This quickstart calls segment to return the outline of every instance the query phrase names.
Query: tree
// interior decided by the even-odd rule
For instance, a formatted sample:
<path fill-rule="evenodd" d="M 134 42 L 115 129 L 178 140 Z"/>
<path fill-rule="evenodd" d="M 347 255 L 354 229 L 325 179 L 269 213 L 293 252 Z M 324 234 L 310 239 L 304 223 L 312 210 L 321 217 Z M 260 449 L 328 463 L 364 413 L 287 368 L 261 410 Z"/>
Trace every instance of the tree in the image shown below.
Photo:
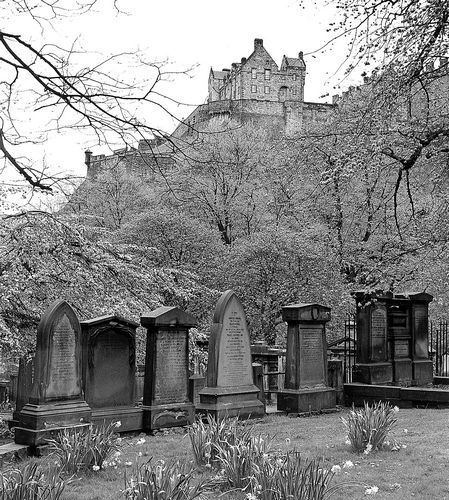
<path fill-rule="evenodd" d="M 112 55 L 100 60 L 77 49 L 76 44 L 69 47 L 61 47 L 52 42 L 50 33 L 66 17 L 82 17 L 96 4 L 98 0 L 59 0 L 31 4 L 25 0 L 9 0 L 0 3 L 1 24 L 0 29 L 0 71 L 3 80 L 0 86 L 0 155 L 5 167 L 12 168 L 33 188 L 49 192 L 62 179 L 26 156 L 32 146 L 43 141 L 50 130 L 60 131 L 66 129 L 87 130 L 94 134 L 98 142 L 103 143 L 113 140 L 129 145 L 139 138 L 156 136 L 169 138 L 160 129 L 149 124 L 143 117 L 150 116 L 153 109 L 162 109 L 168 113 L 167 98 L 158 91 L 158 85 L 167 73 L 158 63 L 146 61 L 140 53 Z M 120 64 L 126 61 L 127 65 L 146 69 L 141 80 L 134 76 L 136 72 L 128 72 L 124 75 Z M 16 31 L 17 21 L 25 18 L 33 22 L 28 22 L 26 32 L 21 34 Z M 26 113 L 33 122 L 33 127 L 29 127 L 23 118 Z"/>

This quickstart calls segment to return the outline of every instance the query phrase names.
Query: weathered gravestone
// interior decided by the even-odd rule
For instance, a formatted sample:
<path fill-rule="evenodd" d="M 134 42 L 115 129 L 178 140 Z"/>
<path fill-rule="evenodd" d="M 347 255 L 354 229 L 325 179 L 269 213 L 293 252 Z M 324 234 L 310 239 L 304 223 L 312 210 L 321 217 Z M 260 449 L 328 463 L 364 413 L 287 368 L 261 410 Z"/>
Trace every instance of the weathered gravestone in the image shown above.
<path fill-rule="evenodd" d="M 412 292 L 395 294 L 381 291 L 371 292 L 360 291 L 354 293 L 357 303 L 357 360 L 353 370 L 353 382 L 373 384 L 424 385 L 433 381 L 433 367 L 428 352 L 428 304 L 433 300 L 432 296 L 426 293 L 416 293 Z"/>
<path fill-rule="evenodd" d="M 147 330 L 145 374 L 143 400 L 143 427 L 145 431 L 152 431 L 159 428 L 180 426 L 184 426 L 192 423 L 194 419 L 194 406 L 189 397 L 189 329 L 197 325 L 197 319 L 176 307 L 161 307 L 142 316 L 141 323 Z"/>
<path fill-rule="evenodd" d="M 231 289 L 223 293 L 216 306 L 209 344 L 209 350 L 206 383 L 206 387 L 199 392 L 200 402 L 196 408 L 196 412 L 202 414 L 210 413 L 217 418 L 227 416 L 239 416 L 240 418 L 259 417 L 264 415 L 264 404 L 258 399 L 259 389 L 254 383 L 252 365 L 249 334 L 244 309 L 239 299 Z"/>
<path fill-rule="evenodd" d="M 142 409 L 135 406 L 136 340 L 136 330 L 139 324 L 116 315 L 107 315 L 81 322 L 83 337 L 83 387 L 86 401 L 92 409 L 92 421 L 110 423 L 114 421 L 121 421 L 121 431 L 142 430 Z"/>
<path fill-rule="evenodd" d="M 278 409 L 291 413 L 301 413 L 336 408 L 336 391 L 328 386 L 327 347 L 325 331 L 325 325 L 330 319 L 330 308 L 317 304 L 293 304 L 282 308 L 282 318 L 288 325 L 287 336 L 286 369 L 284 388 L 278 392 Z"/>
<path fill-rule="evenodd" d="M 33 387 L 28 403 L 24 405 L 18 415 L 19 424 L 15 429 L 15 443 L 36 446 L 44 443 L 47 438 L 54 435 L 63 428 L 85 426 L 91 419 L 91 410 L 84 399 L 82 391 L 81 342 L 81 328 L 75 313 L 68 303 L 62 300 L 58 300 L 51 305 L 41 319 L 38 329 L 34 371 Z"/>
<path fill-rule="evenodd" d="M 28 403 L 32 391 L 34 372 L 34 357 L 22 357 L 19 362 L 19 366 L 17 382 L 17 391 L 15 405 L 15 409 L 13 412 L 12 419 L 7 422 L 10 429 L 19 425 L 19 414 L 23 407 Z"/>

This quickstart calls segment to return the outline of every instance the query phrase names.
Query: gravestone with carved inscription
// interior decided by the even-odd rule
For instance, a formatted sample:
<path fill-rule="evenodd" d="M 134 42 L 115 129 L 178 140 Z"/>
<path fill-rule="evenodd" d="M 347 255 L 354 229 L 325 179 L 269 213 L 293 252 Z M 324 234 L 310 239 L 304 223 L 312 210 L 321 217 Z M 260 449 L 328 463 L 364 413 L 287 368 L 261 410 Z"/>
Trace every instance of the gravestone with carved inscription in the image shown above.
<path fill-rule="evenodd" d="M 254 383 L 251 357 L 250 340 L 244 309 L 239 299 L 231 289 L 223 293 L 216 306 L 209 344 L 209 350 L 207 370 L 206 387 L 199 392 L 200 402 L 196 408 L 196 412 L 202 414 L 208 413 L 218 418 L 226 416 L 239 416 L 240 418 L 259 417 L 265 414 L 264 404 L 258 399 L 259 389 Z"/>
<path fill-rule="evenodd" d="M 91 409 L 84 399 L 82 388 L 82 375 L 81 330 L 78 318 L 68 303 L 62 300 L 58 300 L 51 305 L 41 319 L 38 327 L 36 352 L 34 366 L 33 386 L 28 403 L 24 405 L 17 417 L 19 422 L 15 430 L 15 443 L 35 446 L 44 444 L 47 438 L 55 436 L 60 429 L 86 426 L 91 419 Z"/>
<path fill-rule="evenodd" d="M 184 426 L 192 423 L 194 419 L 194 406 L 189 397 L 189 329 L 197 325 L 196 318 L 176 307 L 168 307 L 164 306 L 142 316 L 141 323 L 147 330 L 145 374 L 143 397 L 143 429 L 149 431 L 166 427 Z"/>
<path fill-rule="evenodd" d="M 116 315 L 109 315 L 95 318 L 81 322 L 83 338 L 83 385 L 86 401 L 92 409 L 92 422 L 108 422 L 121 421 L 121 431 L 130 431 L 142 429 L 142 409 L 137 407 L 135 403 L 136 344 L 136 330 L 139 324 Z"/>
<path fill-rule="evenodd" d="M 408 296 L 411 302 L 411 317 L 412 339 L 412 363 L 413 379 L 417 385 L 425 385 L 433 382 L 433 363 L 429 356 L 429 327 L 428 310 L 429 304 L 433 299 L 432 295 L 425 293 L 416 293 L 410 292 Z"/>
<path fill-rule="evenodd" d="M 353 368 L 353 381 L 362 383 L 373 384 L 389 384 L 393 382 L 393 365 L 391 355 L 391 345 L 388 332 L 388 302 L 391 298 L 392 294 L 385 293 L 368 294 L 363 291 L 360 291 L 353 294 L 357 302 L 357 314 L 356 318 L 357 328 L 357 344 L 356 363 Z"/>
<path fill-rule="evenodd" d="M 325 325 L 330 319 L 330 308 L 317 304 L 293 304 L 282 308 L 282 318 L 288 323 L 287 337 L 286 368 L 284 388 L 278 392 L 278 409 L 291 413 L 300 413 L 330 409 L 334 409 L 336 405 L 336 391 L 329 387 L 328 381 L 327 358 L 327 345 L 325 331 Z"/>

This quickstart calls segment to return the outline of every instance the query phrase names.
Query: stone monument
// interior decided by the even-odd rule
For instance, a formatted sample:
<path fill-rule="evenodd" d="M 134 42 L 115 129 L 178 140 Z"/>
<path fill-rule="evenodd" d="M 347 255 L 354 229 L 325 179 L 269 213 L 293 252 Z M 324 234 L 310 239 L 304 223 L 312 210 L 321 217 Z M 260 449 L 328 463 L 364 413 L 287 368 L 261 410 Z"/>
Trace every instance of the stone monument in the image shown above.
<path fill-rule="evenodd" d="M 15 443 L 34 446 L 44 444 L 47 438 L 54 435 L 63 428 L 85 426 L 91 419 L 91 410 L 84 399 L 82 391 L 81 338 L 81 328 L 76 315 L 68 303 L 62 300 L 58 300 L 51 305 L 41 319 L 38 328 L 34 369 L 33 386 L 28 403 L 24 405 L 17 417 L 19 422 L 15 430 Z"/>
<path fill-rule="evenodd" d="M 254 383 L 252 365 L 249 334 L 244 309 L 239 299 L 231 289 L 223 293 L 216 306 L 209 344 L 209 350 L 206 381 L 206 387 L 199 392 L 200 402 L 196 408 L 196 412 L 202 414 L 210 413 L 217 418 L 221 418 L 225 416 L 239 416 L 240 418 L 259 417 L 265 414 L 263 402 L 258 399 L 259 389 Z"/>
<path fill-rule="evenodd" d="M 83 387 L 86 401 L 92 409 L 92 422 L 108 422 L 121 421 L 121 431 L 141 430 L 142 426 L 142 410 L 135 405 L 136 341 L 136 330 L 139 324 L 116 315 L 107 315 L 81 322 L 83 338 Z"/>
<path fill-rule="evenodd" d="M 284 389 L 278 392 L 278 409 L 291 413 L 301 413 L 336 408 L 336 391 L 328 386 L 327 345 L 325 331 L 325 325 L 330 319 L 330 308 L 317 304 L 300 304 L 286 306 L 282 308 L 282 319 L 288 323 L 287 338 L 286 369 Z"/>
<path fill-rule="evenodd" d="M 391 295 L 378 294 L 374 297 L 363 292 L 357 292 L 353 294 L 357 302 L 357 346 L 356 363 L 353 368 L 353 381 L 362 383 L 373 384 L 388 384 L 393 382 L 393 367 L 390 354 L 390 349 L 388 333 L 387 302 Z"/>
<path fill-rule="evenodd" d="M 143 427 L 145 431 L 152 431 L 159 428 L 167 427 L 184 426 L 190 424 L 194 421 L 194 406 L 189 397 L 189 329 L 197 325 L 196 318 L 176 307 L 168 307 L 164 306 L 142 316 L 141 323 L 147 330 L 146 357 L 143 402 Z"/>
<path fill-rule="evenodd" d="M 433 363 L 429 356 L 429 328 L 428 311 L 429 303 L 433 300 L 433 296 L 426 293 L 409 293 L 408 296 L 411 301 L 411 317 L 412 339 L 412 367 L 413 379 L 417 385 L 425 385 L 433 382 Z"/>

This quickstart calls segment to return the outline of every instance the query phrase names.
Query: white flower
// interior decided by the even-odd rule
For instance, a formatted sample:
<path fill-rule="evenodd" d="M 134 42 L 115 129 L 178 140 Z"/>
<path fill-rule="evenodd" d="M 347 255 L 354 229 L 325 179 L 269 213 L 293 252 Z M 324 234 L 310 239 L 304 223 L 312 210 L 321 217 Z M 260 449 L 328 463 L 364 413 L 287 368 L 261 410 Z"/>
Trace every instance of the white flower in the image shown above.
<path fill-rule="evenodd" d="M 378 492 L 378 488 L 377 486 L 373 486 L 371 487 L 366 489 L 365 491 L 365 495 L 374 495 Z"/>
<path fill-rule="evenodd" d="M 147 441 L 143 438 L 140 438 L 136 443 L 137 446 L 144 444 Z"/>
<path fill-rule="evenodd" d="M 336 474 L 341 472 L 341 467 L 338 465 L 334 465 L 333 467 L 332 465 L 331 472 Z"/>
<path fill-rule="evenodd" d="M 126 463 L 125 461 L 125 466 L 128 467 L 132 466 L 132 462 L 128 461 Z"/>
<path fill-rule="evenodd" d="M 121 421 L 117 421 L 115 424 L 116 429 L 117 428 L 120 428 L 122 424 L 121 425 Z"/>
<path fill-rule="evenodd" d="M 93 465 L 92 468 L 95 472 L 96 471 L 100 470 L 100 467 L 97 465 Z"/>
<path fill-rule="evenodd" d="M 364 454 L 367 455 L 371 452 L 372 448 L 372 444 L 370 443 L 368 443 L 364 451 Z"/>
<path fill-rule="evenodd" d="M 354 465 L 352 461 L 348 460 L 343 464 L 343 468 L 350 468 L 354 467 Z"/>
<path fill-rule="evenodd" d="M 269 455 L 266 453 L 263 453 L 262 457 L 265 461 L 266 460 L 269 458 Z"/>
<path fill-rule="evenodd" d="M 290 445 L 291 441 L 290 438 L 286 438 L 285 441 L 285 442 L 287 446 Z"/>
<path fill-rule="evenodd" d="M 407 434 L 408 433 L 408 429 L 403 429 L 404 434 Z"/>
<path fill-rule="evenodd" d="M 394 406 L 393 409 L 394 412 L 397 413 L 399 412 L 399 407 L 398 406 Z"/>
<path fill-rule="evenodd" d="M 408 446 L 403 444 L 402 447 L 404 449 L 408 448 L 406 447 Z"/>
<path fill-rule="evenodd" d="M 139 458 L 140 457 L 143 455 L 142 452 L 139 451 L 138 454 Z"/>
<path fill-rule="evenodd" d="M 116 442 L 120 444 L 122 442 L 122 438 L 120 437 L 119 436 L 116 440 Z"/>
<path fill-rule="evenodd" d="M 345 442 L 346 445 L 351 445 L 351 441 L 348 439 L 346 439 Z"/>
<path fill-rule="evenodd" d="M 205 464 L 206 469 L 207 468 L 211 468 L 211 464 L 210 463 L 206 463 L 208 464 Z"/>
<path fill-rule="evenodd" d="M 120 456 L 121 456 L 122 453 L 120 451 L 116 451 L 113 456 L 116 458 Z"/>
<path fill-rule="evenodd" d="M 246 495 L 246 499 L 249 500 L 258 500 L 256 495 L 252 493 L 247 493 Z"/>

